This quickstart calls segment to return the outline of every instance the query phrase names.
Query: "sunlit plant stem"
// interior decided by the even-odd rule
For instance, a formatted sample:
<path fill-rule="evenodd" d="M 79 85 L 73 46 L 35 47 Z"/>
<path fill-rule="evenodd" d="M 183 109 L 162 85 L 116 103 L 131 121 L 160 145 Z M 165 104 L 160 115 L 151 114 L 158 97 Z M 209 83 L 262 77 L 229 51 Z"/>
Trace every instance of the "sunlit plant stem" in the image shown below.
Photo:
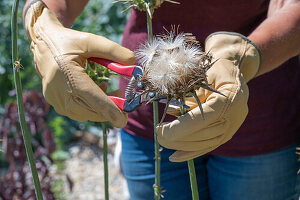
<path fill-rule="evenodd" d="M 189 174 L 190 180 L 191 189 L 192 193 L 192 200 L 199 200 L 199 197 L 198 188 L 196 174 L 195 170 L 194 161 L 193 159 L 187 161 L 188 165 Z M 186 113 L 186 109 L 185 108 L 181 108 L 181 113 L 182 115 Z M 182 105 L 186 104 L 185 103 L 183 99 Z"/>
<path fill-rule="evenodd" d="M 109 200 L 109 192 L 108 175 L 109 177 L 108 172 L 108 167 L 107 150 L 107 134 L 108 132 L 107 125 L 104 121 L 102 128 L 103 132 L 103 154 L 104 170 L 104 178 L 105 194 L 105 200 Z"/>
<path fill-rule="evenodd" d="M 197 183 L 195 168 L 194 164 L 194 160 L 192 160 L 194 159 L 186 161 L 188 162 L 188 164 L 189 174 L 191 187 L 192 193 L 192 199 L 195 200 L 199 200 L 198 188 Z"/>
<path fill-rule="evenodd" d="M 18 12 L 19 0 L 14 0 L 13 9 L 12 7 L 11 28 L 12 50 L 12 56 L 13 70 L 16 93 L 18 111 L 19 119 L 23 137 L 25 147 L 28 161 L 30 166 L 33 178 L 33 180 L 35 188 L 35 192 L 37 200 L 42 200 L 43 198 L 40 184 L 33 154 L 31 143 L 30 134 L 27 127 L 25 119 L 24 104 L 23 105 L 22 87 L 21 80 L 19 72 L 21 66 L 18 55 L 17 42 L 17 22 Z"/>
<path fill-rule="evenodd" d="M 154 190 L 154 194 L 155 200 L 159 200 L 161 195 L 160 176 L 160 165 L 161 159 L 160 150 L 160 146 L 157 139 L 157 135 L 156 128 L 155 128 L 158 124 L 159 119 L 158 102 L 154 101 L 153 104 L 153 113 L 154 133 L 154 137 L 155 157 L 155 177 Z M 147 25 L 148 41 L 151 42 L 153 38 L 152 25 L 152 18 L 154 10 L 153 8 L 149 8 L 148 6 L 148 8 L 150 12 L 146 12 L 147 14 Z"/>

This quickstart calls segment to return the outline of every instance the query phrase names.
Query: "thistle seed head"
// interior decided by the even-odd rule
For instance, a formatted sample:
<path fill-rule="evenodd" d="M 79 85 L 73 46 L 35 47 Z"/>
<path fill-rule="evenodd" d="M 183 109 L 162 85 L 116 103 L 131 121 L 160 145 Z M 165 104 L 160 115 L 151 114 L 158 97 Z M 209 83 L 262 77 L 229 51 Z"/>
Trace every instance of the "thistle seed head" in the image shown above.
<path fill-rule="evenodd" d="M 143 93 L 155 93 L 162 97 L 166 97 L 168 101 L 163 116 L 160 123 L 164 121 L 163 120 L 170 102 L 173 98 L 184 103 L 184 98 L 188 95 L 194 96 L 198 104 L 203 117 L 203 110 L 200 101 L 197 96 L 196 91 L 201 87 L 214 92 L 219 92 L 209 87 L 206 74 L 207 70 L 212 66 L 212 58 L 209 54 L 202 51 L 200 47 L 199 43 L 193 35 L 188 33 L 178 33 L 178 27 L 176 31 L 175 26 L 172 26 L 172 30 L 162 35 L 153 38 L 153 40 L 144 44 L 138 49 L 136 53 L 138 61 L 144 69 L 144 75 L 140 77 L 140 81 L 145 89 Z"/>
<path fill-rule="evenodd" d="M 163 96 L 167 96 L 175 98 L 180 98 L 198 88 L 203 84 L 207 84 L 206 72 L 209 67 L 209 64 L 204 64 L 203 60 L 206 56 L 196 41 L 190 41 L 190 34 L 181 33 L 177 34 L 171 32 L 167 35 L 155 37 L 152 42 L 149 42 L 141 46 L 137 51 L 137 57 L 140 63 L 144 68 L 144 75 L 141 79 L 142 83 L 150 90 Z M 189 39 L 186 39 L 188 35 Z"/>

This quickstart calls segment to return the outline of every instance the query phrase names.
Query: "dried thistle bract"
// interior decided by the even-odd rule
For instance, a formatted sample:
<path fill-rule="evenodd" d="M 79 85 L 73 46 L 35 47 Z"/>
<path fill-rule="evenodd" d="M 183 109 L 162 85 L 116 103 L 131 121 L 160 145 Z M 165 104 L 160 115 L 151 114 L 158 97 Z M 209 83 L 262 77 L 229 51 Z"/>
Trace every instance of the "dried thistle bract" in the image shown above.
<path fill-rule="evenodd" d="M 159 35 L 150 42 L 143 44 L 137 51 L 137 57 L 140 63 L 144 68 L 144 74 L 140 79 L 142 85 L 146 88 L 143 93 L 154 93 L 167 98 L 168 102 L 165 111 L 166 112 L 169 102 L 173 99 L 180 100 L 184 105 L 184 98 L 188 95 L 194 96 L 198 104 L 203 116 L 203 111 L 201 103 L 196 94 L 196 91 L 201 87 L 217 93 L 214 89 L 210 88 L 207 79 L 206 73 L 212 64 L 212 57 L 201 50 L 199 43 L 193 35 L 188 33 L 179 33 L 173 26 L 171 31 L 166 31 L 164 35 Z"/>
<path fill-rule="evenodd" d="M 160 7 L 163 2 L 167 2 L 177 4 L 179 4 L 180 3 L 172 0 L 118 0 L 113 3 L 123 2 L 125 4 L 129 4 L 129 6 L 123 11 L 126 11 L 132 8 L 136 9 L 140 11 L 143 11 L 148 12 L 149 15 L 152 19 L 153 10 L 159 7 Z"/>

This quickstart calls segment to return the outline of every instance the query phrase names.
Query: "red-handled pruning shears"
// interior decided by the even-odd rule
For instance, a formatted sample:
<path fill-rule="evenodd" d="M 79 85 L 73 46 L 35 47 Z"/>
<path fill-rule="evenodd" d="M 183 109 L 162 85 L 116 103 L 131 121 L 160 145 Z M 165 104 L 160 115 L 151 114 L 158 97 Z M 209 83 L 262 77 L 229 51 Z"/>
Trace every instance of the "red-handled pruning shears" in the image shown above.
<path fill-rule="evenodd" d="M 143 94 L 139 92 L 135 92 L 137 88 L 143 89 L 143 87 L 139 80 L 140 80 L 141 75 L 142 76 L 144 72 L 142 68 L 142 67 L 135 65 L 123 65 L 115 62 L 100 58 L 96 58 L 92 57 L 93 58 L 89 58 L 89 60 L 97 63 L 121 75 L 125 75 L 126 76 L 131 77 L 125 92 L 125 99 L 123 98 L 113 96 L 109 96 L 110 99 L 122 110 L 126 112 L 131 112 L 138 108 L 143 102 L 147 102 L 152 99 L 161 103 L 166 103 L 168 102 L 166 98 L 167 97 L 161 97 L 154 93 L 149 95 L 150 94 Z M 168 103 L 178 106 L 182 106 L 182 104 L 178 101 L 174 99 Z"/>
<path fill-rule="evenodd" d="M 143 75 L 143 71 L 142 67 L 135 65 L 124 65 L 108 60 L 105 59 L 92 57 L 93 58 L 89 58 L 89 60 L 97 63 L 121 75 L 126 75 L 124 76 L 132 77 L 131 78 L 126 89 L 125 94 L 126 99 L 118 97 L 113 96 L 109 96 L 109 97 L 120 109 L 125 111 L 126 112 L 132 112 L 142 104 L 142 102 L 138 100 L 142 99 L 140 98 L 135 98 L 136 93 L 135 92 L 135 91 L 137 87 L 141 88 L 142 87 L 139 81 L 141 75 L 142 76 Z"/>

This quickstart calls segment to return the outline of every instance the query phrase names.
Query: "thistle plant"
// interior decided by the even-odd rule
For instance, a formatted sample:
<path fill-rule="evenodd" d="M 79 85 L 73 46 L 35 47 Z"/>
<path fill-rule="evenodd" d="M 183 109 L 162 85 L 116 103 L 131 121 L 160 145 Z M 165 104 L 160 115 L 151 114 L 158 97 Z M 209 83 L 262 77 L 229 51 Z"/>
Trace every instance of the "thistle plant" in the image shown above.
<path fill-rule="evenodd" d="M 145 89 L 140 95 L 147 93 L 157 94 L 149 102 L 153 102 L 153 115 L 154 127 L 158 126 L 158 103 L 154 101 L 157 96 L 162 96 L 167 98 L 167 103 L 160 123 L 162 123 L 170 103 L 173 98 L 182 102 L 181 114 L 185 114 L 184 103 L 184 98 L 189 95 L 195 98 L 200 108 L 203 118 L 204 118 L 202 106 L 196 92 L 200 87 L 216 92 L 218 92 L 209 87 L 206 76 L 206 72 L 212 64 L 210 55 L 202 52 L 200 48 L 199 43 L 192 34 L 184 33 L 178 33 L 178 27 L 172 26 L 172 31 L 166 31 L 167 33 L 154 38 L 153 39 L 152 24 L 152 20 L 154 9 L 160 6 L 165 1 L 161 0 L 120 0 L 117 2 L 123 2 L 130 5 L 127 9 L 134 8 L 147 13 L 147 22 L 148 42 L 141 47 L 137 52 L 137 57 L 144 68 L 144 74 L 140 80 Z M 160 199 L 161 195 L 160 178 L 160 147 L 158 143 L 156 130 L 154 128 L 155 152 L 155 178 L 154 191 L 155 199 Z M 193 160 L 189 160 L 188 163 L 193 200 L 199 199 L 195 169 Z M 173 3 L 178 3 L 174 1 L 167 1 Z"/>
<path fill-rule="evenodd" d="M 117 0 L 119 1 L 115 1 L 115 3 L 120 2 L 122 2 L 129 5 L 129 7 L 123 11 L 126 11 L 132 8 L 142 11 L 146 12 L 147 16 L 147 24 L 148 42 L 152 42 L 153 38 L 152 25 L 152 19 L 155 7 L 156 8 L 157 8 L 165 1 L 172 3 L 177 3 L 177 2 L 170 0 Z M 153 186 L 154 190 L 154 196 L 156 200 L 159 200 L 162 195 L 161 193 L 160 178 L 160 162 L 161 158 L 160 153 L 160 146 L 157 139 L 157 134 L 155 129 L 154 130 L 154 137 L 155 159 L 155 182 Z M 153 102 L 153 120 L 154 128 L 158 125 L 159 112 L 158 114 L 158 104 L 157 102 Z"/>
<path fill-rule="evenodd" d="M 187 110 L 182 106 L 185 105 L 185 97 L 189 95 L 194 97 L 198 103 L 203 117 L 204 117 L 201 103 L 195 91 L 202 87 L 214 91 L 214 90 L 209 87 L 206 74 L 211 65 L 211 57 L 201 50 L 199 43 L 193 35 L 188 33 L 178 33 L 178 27 L 172 26 L 171 32 L 166 30 L 165 34 L 156 37 L 151 41 L 149 41 L 138 49 L 137 56 L 143 67 L 144 65 L 144 74 L 141 78 L 141 82 L 146 88 L 142 93 L 155 93 L 159 96 L 167 97 L 167 103 L 160 123 L 162 123 L 166 114 L 169 105 L 172 99 L 176 99 L 182 103 L 181 114 L 185 114 Z M 193 200 L 199 199 L 199 197 L 195 169 L 193 160 L 188 160 L 188 166 Z M 152 98 L 155 100 L 156 96 Z"/>
<path fill-rule="evenodd" d="M 185 96 L 192 96 L 196 99 L 202 114 L 203 119 L 204 117 L 202 106 L 196 92 L 201 87 L 217 93 L 216 91 L 209 87 L 207 79 L 206 73 L 212 64 L 210 55 L 203 52 L 200 47 L 199 43 L 193 35 L 188 33 L 178 33 L 178 27 L 172 26 L 171 30 L 165 32 L 167 33 L 158 36 L 140 47 L 137 52 L 137 56 L 141 64 L 144 68 L 144 74 L 141 78 L 142 85 L 146 88 L 142 93 L 155 93 L 159 96 L 167 97 L 167 103 L 160 123 L 162 123 L 166 114 L 169 105 L 173 98 L 182 103 L 181 112 L 182 115 L 186 113 L 186 109 L 182 106 L 185 105 Z M 198 188 L 194 164 L 194 160 L 188 160 L 188 166 L 193 200 L 199 199 Z M 156 96 L 152 98 L 155 100 Z"/>
<path fill-rule="evenodd" d="M 178 33 L 178 27 L 172 26 L 172 29 L 163 34 L 156 37 L 151 41 L 144 44 L 137 50 L 137 56 L 141 64 L 144 68 L 144 74 L 141 78 L 141 82 L 146 88 L 143 93 L 154 93 L 159 94 L 149 101 L 153 101 L 157 96 L 161 97 L 162 96 L 167 98 L 167 102 L 163 116 L 160 122 L 161 124 L 163 121 L 170 102 L 174 99 L 183 102 L 186 96 L 193 96 L 196 100 L 202 113 L 202 117 L 204 118 L 202 106 L 196 92 L 201 87 L 214 92 L 218 92 L 211 88 L 210 88 L 207 80 L 206 73 L 212 64 L 210 55 L 203 52 L 200 47 L 199 43 L 193 35 L 188 33 Z"/>
<path fill-rule="evenodd" d="M 129 5 L 130 6 L 126 9 L 124 11 L 128 10 L 132 8 L 142 11 L 146 12 L 147 16 L 147 24 L 148 42 L 152 42 L 153 41 L 152 20 L 154 9 L 159 7 L 162 3 L 166 1 L 167 2 L 174 3 L 178 4 L 178 2 L 170 0 L 119 0 L 115 2 L 122 2 Z M 154 137 L 155 159 L 155 182 L 153 186 L 154 190 L 154 194 L 155 200 L 159 200 L 162 195 L 162 192 L 160 184 L 160 162 L 161 158 L 160 153 L 160 146 L 157 139 L 157 134 L 155 129 L 154 127 Z M 159 112 L 158 114 L 158 104 L 157 102 L 153 102 L 153 124 L 155 128 L 158 125 Z"/>

